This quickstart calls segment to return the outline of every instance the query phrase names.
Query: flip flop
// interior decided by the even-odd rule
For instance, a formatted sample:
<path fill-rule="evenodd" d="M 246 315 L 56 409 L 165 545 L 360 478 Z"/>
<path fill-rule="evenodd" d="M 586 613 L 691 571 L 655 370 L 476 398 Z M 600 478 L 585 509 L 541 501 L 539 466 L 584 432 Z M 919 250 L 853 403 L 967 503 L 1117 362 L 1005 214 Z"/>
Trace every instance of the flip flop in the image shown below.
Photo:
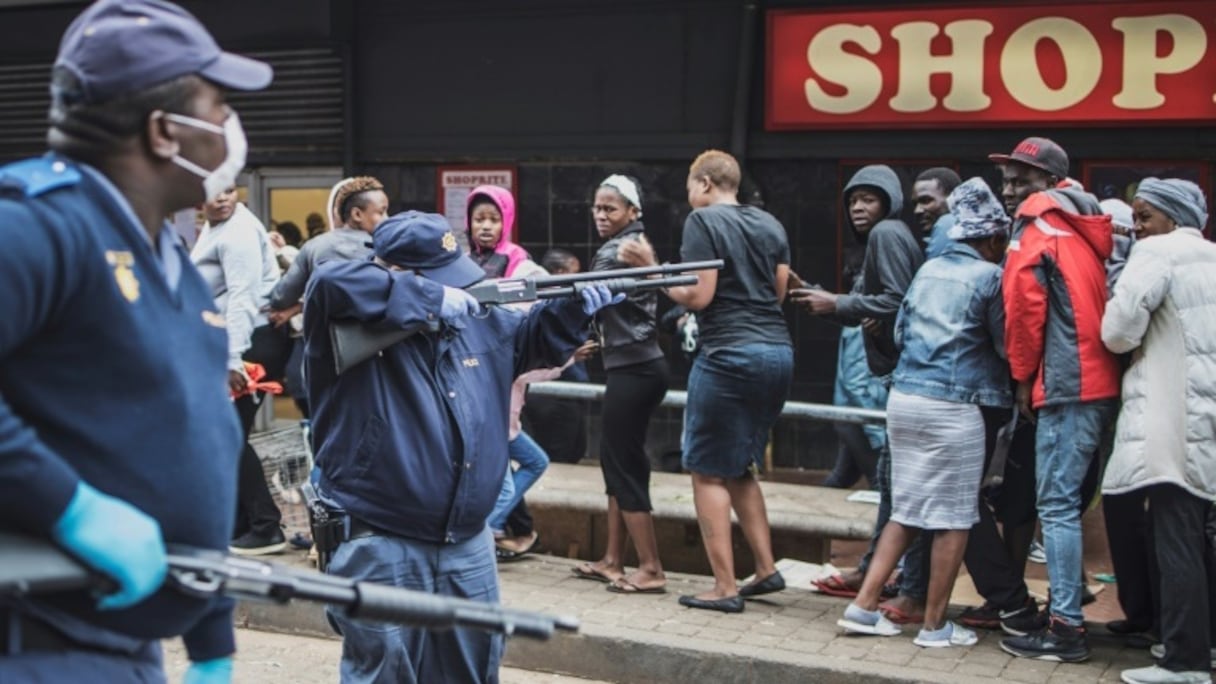
<path fill-rule="evenodd" d="M 922 624 L 924 621 L 924 614 L 909 614 L 899 608 L 880 603 L 879 609 L 887 618 L 891 622 L 898 625 L 911 624 Z"/>
<path fill-rule="evenodd" d="M 859 589 L 855 589 L 848 586 L 845 582 L 842 574 L 837 574 L 811 582 L 819 592 L 827 595 L 845 598 L 854 598 L 858 595 Z"/>
<path fill-rule="evenodd" d="M 581 565 L 574 566 L 570 569 L 576 578 L 611 584 L 614 580 L 595 568 L 590 562 L 586 562 Z"/>
<path fill-rule="evenodd" d="M 615 581 L 608 584 L 606 590 L 613 593 L 626 594 L 667 594 L 666 585 L 646 588 L 641 587 L 629 581 L 622 577 Z"/>

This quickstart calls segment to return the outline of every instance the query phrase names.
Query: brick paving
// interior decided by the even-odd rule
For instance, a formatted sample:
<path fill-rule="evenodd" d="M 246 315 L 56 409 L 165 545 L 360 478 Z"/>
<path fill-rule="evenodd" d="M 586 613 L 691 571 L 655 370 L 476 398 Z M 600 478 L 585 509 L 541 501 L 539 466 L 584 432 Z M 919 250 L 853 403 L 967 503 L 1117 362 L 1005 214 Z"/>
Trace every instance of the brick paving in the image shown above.
<path fill-rule="evenodd" d="M 857 675 L 856 681 L 976 681 L 983 678 L 1032 684 L 1118 682 L 1120 670 L 1150 664 L 1147 651 L 1126 648 L 1119 638 L 1106 634 L 1101 626 L 1091 625 L 1092 658 L 1084 664 L 1060 664 L 1011 658 L 999 649 L 1000 633 L 980 632 L 980 642 L 971 648 L 923 649 L 912 644 L 917 626 L 905 626 L 905 634 L 891 638 L 848 636 L 835 624 L 847 601 L 796 588 L 748 602 L 745 613 L 732 615 L 687 609 L 677 604 L 679 594 L 701 592 L 710 586 L 709 578 L 671 573 L 666 595 L 622 595 L 607 592 L 604 584 L 577 578 L 570 572 L 576 561 L 548 556 L 535 556 L 519 562 L 500 566 L 504 603 L 518 608 L 578 616 L 582 621 L 584 638 L 608 638 L 633 643 L 636 653 L 660 642 L 667 648 L 718 655 L 743 654 L 756 661 L 770 660 L 813 671 L 819 664 Z M 529 659 L 543 656 L 543 648 L 529 648 Z M 601 676 L 592 672 L 573 672 L 585 676 Z"/>

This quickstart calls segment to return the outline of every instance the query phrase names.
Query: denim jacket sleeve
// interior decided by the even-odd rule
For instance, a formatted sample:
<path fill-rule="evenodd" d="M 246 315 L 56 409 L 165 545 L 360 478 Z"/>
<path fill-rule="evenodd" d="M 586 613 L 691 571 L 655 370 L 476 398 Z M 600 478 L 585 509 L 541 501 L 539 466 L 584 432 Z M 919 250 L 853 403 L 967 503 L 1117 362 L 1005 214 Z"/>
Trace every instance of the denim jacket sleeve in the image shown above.
<path fill-rule="evenodd" d="M 1001 280 L 1001 274 L 1000 270 L 994 270 L 992 276 L 987 285 L 982 291 L 986 304 L 986 324 L 996 352 L 1003 359 L 1008 359 L 1005 343 L 1005 303 L 1002 295 Z"/>
<path fill-rule="evenodd" d="M 906 324 L 906 317 L 907 297 L 901 303 L 896 319 L 893 331 L 893 341 L 896 349 L 902 351 L 904 344 L 904 336 Z"/>

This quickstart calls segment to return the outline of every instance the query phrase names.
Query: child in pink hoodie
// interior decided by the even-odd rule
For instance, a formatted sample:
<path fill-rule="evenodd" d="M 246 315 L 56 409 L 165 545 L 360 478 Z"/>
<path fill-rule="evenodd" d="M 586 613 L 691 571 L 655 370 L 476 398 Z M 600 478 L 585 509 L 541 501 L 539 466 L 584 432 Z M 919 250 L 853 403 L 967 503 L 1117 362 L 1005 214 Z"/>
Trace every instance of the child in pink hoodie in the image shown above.
<path fill-rule="evenodd" d="M 509 191 L 498 186 L 484 185 L 476 188 L 470 193 L 466 201 L 466 210 L 470 257 L 482 267 L 488 278 L 512 277 L 523 262 L 532 262 L 528 252 L 515 242 L 515 200 Z"/>

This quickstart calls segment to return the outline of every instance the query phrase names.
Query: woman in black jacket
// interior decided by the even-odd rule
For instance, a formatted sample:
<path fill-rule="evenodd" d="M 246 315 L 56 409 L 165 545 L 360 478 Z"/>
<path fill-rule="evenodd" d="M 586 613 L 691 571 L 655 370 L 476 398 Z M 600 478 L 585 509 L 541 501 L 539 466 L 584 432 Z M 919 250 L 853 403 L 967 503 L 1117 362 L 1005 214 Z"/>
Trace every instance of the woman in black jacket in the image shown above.
<path fill-rule="evenodd" d="M 609 591 L 624 593 L 665 593 L 666 579 L 660 562 L 649 494 L 650 462 L 644 447 L 650 417 L 665 395 L 668 384 L 668 369 L 664 355 L 658 344 L 656 321 L 657 295 L 653 290 L 631 294 L 626 301 L 598 312 L 595 323 L 599 335 L 603 362 L 607 377 L 603 406 L 600 460 L 608 496 L 607 549 L 602 559 L 573 568 L 578 577 L 609 582 Z M 593 214 L 598 234 L 606 241 L 592 260 L 591 271 L 602 271 L 628 267 L 616 258 L 621 244 L 642 238 L 640 190 L 636 180 L 620 175 L 612 175 L 602 182 L 595 195 Z M 625 532 L 632 540 L 638 557 L 638 569 L 627 576 L 624 571 Z"/>

